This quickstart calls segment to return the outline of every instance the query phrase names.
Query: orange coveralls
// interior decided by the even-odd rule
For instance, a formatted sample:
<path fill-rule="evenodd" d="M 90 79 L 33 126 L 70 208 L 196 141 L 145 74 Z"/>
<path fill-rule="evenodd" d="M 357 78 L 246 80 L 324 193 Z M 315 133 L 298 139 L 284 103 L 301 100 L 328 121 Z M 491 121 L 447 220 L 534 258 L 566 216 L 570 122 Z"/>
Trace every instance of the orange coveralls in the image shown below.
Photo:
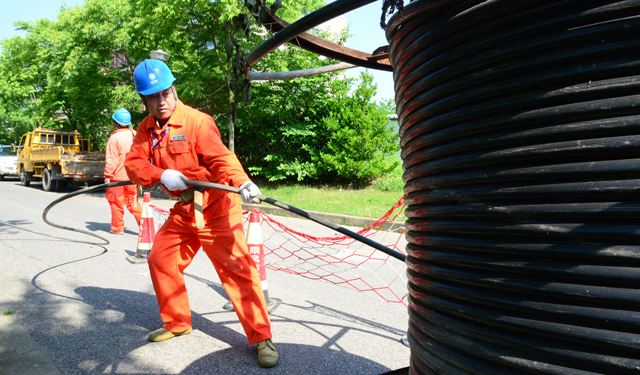
<path fill-rule="evenodd" d="M 184 280 L 184 272 L 201 246 L 213 264 L 241 322 L 250 344 L 254 344 L 272 337 L 271 326 L 257 268 L 248 251 L 242 221 L 242 208 L 236 195 L 215 189 L 204 189 L 203 194 L 203 213 L 205 225 L 203 229 L 197 229 L 194 214 L 194 202 L 179 201 L 171 210 L 169 217 L 157 234 L 148 259 L 151 276 L 165 330 L 181 332 L 191 327 L 191 312 Z M 222 143 L 219 132 L 212 117 L 185 105 L 181 101 L 177 101 L 176 109 L 163 128 L 157 127 L 154 116 L 148 116 L 141 122 L 130 152 L 126 158 L 125 167 L 130 180 L 148 188 L 159 182 L 164 169 L 179 170 L 188 180 L 208 181 L 237 187 L 250 180 L 235 155 Z M 173 196 L 180 196 L 182 192 L 167 191 Z"/>
<path fill-rule="evenodd" d="M 127 127 L 113 132 L 109 138 L 106 150 L 105 171 L 105 176 L 110 182 L 125 181 L 129 180 L 124 167 L 125 156 L 131 148 L 135 132 Z M 124 207 L 126 206 L 129 212 L 134 215 L 137 224 L 139 224 L 141 219 L 141 206 L 138 202 L 137 197 L 137 185 L 127 185 L 107 189 L 106 196 L 110 206 L 112 215 L 111 226 L 112 231 L 118 233 L 124 232 Z"/>

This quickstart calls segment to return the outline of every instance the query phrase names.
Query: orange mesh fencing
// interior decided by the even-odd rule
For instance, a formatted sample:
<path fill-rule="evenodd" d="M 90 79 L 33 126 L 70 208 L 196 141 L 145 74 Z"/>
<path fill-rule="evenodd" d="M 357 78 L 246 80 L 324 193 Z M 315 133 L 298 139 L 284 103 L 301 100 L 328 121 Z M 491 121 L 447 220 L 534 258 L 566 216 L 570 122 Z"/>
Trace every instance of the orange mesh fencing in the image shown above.
<path fill-rule="evenodd" d="M 407 288 L 406 267 L 404 263 L 382 252 L 368 246 L 347 236 L 315 236 L 293 228 L 283 223 L 287 218 L 274 219 L 274 217 L 258 210 L 261 218 L 261 227 L 266 266 L 270 271 L 280 271 L 314 280 L 318 280 L 354 289 L 389 302 L 401 304 L 407 306 Z M 406 244 L 404 223 L 397 220 L 404 215 L 404 196 L 379 219 L 366 228 L 361 229 L 356 232 L 405 255 Z M 154 212 L 154 222 L 157 230 L 168 216 L 168 212 L 151 205 Z M 249 218 L 249 211 L 243 213 L 245 231 Z M 325 229 L 318 223 L 313 224 Z"/>

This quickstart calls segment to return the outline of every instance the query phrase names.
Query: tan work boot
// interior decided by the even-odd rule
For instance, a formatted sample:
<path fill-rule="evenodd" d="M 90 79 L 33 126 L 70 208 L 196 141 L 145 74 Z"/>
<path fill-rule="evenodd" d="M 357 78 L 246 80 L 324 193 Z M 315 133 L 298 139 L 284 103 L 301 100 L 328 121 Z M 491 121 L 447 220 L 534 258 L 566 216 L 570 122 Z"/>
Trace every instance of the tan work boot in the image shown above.
<path fill-rule="evenodd" d="M 266 340 L 262 341 L 257 344 L 258 356 L 258 361 L 261 367 L 269 368 L 277 365 L 279 360 L 279 356 L 271 339 Z"/>
<path fill-rule="evenodd" d="M 188 334 L 192 332 L 192 328 L 188 328 L 188 329 L 182 332 L 171 332 L 164 328 L 160 328 L 149 335 L 149 340 L 153 342 L 157 342 L 164 341 L 170 339 L 174 337 Z"/>

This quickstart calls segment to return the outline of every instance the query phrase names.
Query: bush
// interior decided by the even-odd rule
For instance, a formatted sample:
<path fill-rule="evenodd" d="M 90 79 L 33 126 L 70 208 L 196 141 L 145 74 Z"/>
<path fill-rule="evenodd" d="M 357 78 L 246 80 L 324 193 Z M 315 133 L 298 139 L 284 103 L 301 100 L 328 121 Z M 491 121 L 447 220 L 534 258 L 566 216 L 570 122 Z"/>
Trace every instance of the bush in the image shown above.
<path fill-rule="evenodd" d="M 396 191 L 398 192 L 402 192 L 404 188 L 405 184 L 402 179 L 403 169 L 399 163 L 390 173 L 382 177 L 373 184 L 373 186 L 376 190 L 388 192 Z"/>
<path fill-rule="evenodd" d="M 399 144 L 392 128 L 389 124 L 388 112 L 385 107 L 372 102 L 372 98 L 376 91 L 376 86 L 373 82 L 373 76 L 367 72 L 363 72 L 360 77 L 360 82 L 353 95 L 348 95 L 350 85 L 348 81 L 336 81 L 334 85 L 336 97 L 331 102 L 331 114 L 324 119 L 324 125 L 328 132 L 328 143 L 313 157 L 329 176 L 335 176 L 337 180 L 361 183 L 367 183 L 387 174 L 399 165 L 399 160 L 387 157 L 399 151 Z"/>
<path fill-rule="evenodd" d="M 239 113 L 238 119 L 236 151 L 243 164 L 255 176 L 261 176 L 270 181 L 291 181 L 320 183 L 333 182 L 364 185 L 388 173 L 399 165 L 398 159 L 387 157 L 399 151 L 398 139 L 389 123 L 388 105 L 371 102 L 376 89 L 371 73 L 363 73 L 352 96 L 348 93 L 356 80 L 342 79 L 334 73 L 255 86 L 252 102 Z M 291 69 L 303 69 L 307 66 L 290 66 Z"/>

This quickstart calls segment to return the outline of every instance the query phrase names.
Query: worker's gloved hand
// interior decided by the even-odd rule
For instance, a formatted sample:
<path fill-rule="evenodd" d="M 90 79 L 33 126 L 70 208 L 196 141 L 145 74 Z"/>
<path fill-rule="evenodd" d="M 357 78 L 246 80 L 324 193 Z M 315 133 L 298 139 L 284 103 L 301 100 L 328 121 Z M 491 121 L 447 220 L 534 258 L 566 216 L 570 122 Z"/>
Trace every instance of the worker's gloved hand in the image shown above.
<path fill-rule="evenodd" d="M 186 177 L 180 172 L 175 170 L 167 169 L 162 173 L 161 178 L 161 182 L 168 190 L 173 191 L 186 190 L 188 188 L 183 179 L 186 180 Z"/>
<path fill-rule="evenodd" d="M 261 200 L 257 198 L 257 195 L 260 195 L 261 193 L 259 189 L 253 182 L 249 181 L 240 186 L 240 192 L 242 199 L 244 203 L 251 203 L 260 204 Z"/>
<path fill-rule="evenodd" d="M 110 183 L 110 179 L 109 178 L 105 178 L 104 181 L 105 184 L 109 184 Z"/>

